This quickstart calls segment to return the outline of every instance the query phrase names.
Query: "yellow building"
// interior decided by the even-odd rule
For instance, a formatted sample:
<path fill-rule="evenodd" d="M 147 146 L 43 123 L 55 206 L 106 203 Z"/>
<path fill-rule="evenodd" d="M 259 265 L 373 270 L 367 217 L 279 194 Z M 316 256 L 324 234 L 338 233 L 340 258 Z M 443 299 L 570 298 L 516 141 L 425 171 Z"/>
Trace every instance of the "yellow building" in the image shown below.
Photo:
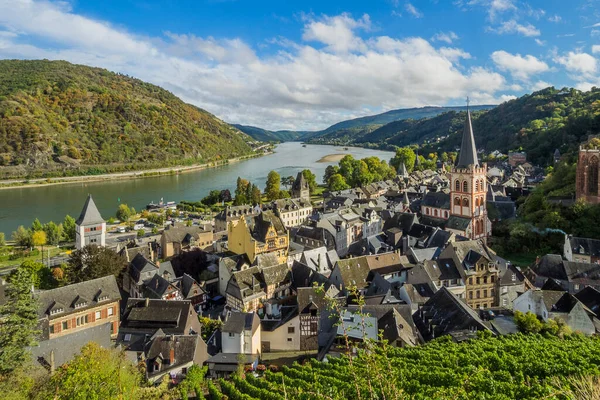
<path fill-rule="evenodd" d="M 228 229 L 228 242 L 229 250 L 237 254 L 246 254 L 252 264 L 259 254 L 270 253 L 276 253 L 279 263 L 282 264 L 287 262 L 289 239 L 289 235 L 281 219 L 275 215 L 273 211 L 265 211 L 255 216 L 245 216 L 236 224 L 229 224 Z"/>

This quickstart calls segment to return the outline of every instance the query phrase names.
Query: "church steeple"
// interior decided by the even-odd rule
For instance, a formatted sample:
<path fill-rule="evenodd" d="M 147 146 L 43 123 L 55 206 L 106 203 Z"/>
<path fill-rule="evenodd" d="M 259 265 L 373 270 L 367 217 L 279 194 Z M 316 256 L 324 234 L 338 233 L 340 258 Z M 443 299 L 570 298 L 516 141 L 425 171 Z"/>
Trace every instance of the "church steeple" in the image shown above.
<path fill-rule="evenodd" d="M 457 160 L 456 167 L 467 167 L 470 165 L 479 166 L 473 131 L 472 127 L 470 111 L 467 104 L 467 116 L 464 127 L 461 146 L 459 155 Z"/>

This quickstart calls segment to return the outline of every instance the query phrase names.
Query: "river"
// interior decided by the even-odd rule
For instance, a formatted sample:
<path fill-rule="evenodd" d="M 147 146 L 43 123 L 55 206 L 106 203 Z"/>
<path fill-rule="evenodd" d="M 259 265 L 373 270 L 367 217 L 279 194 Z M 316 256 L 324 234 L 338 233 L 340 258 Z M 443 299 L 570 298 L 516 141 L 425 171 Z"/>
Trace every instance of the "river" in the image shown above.
<path fill-rule="evenodd" d="M 312 170 L 317 176 L 317 181 L 321 182 L 326 167 L 332 163 L 316 162 L 326 155 L 345 153 L 357 158 L 377 156 L 388 161 L 394 154 L 390 152 L 351 147 L 346 150 L 340 147 L 323 145 L 307 145 L 303 148 L 300 142 L 286 142 L 277 146 L 274 153 L 266 156 L 238 162 L 219 167 L 188 172 L 177 175 L 170 175 L 133 179 L 65 184 L 0 190 L 0 232 L 5 232 L 7 239 L 19 225 L 30 226 L 33 219 L 39 218 L 42 223 L 50 221 L 61 222 L 67 214 L 77 218 L 88 193 L 91 193 L 102 215 L 106 219 L 115 214 L 119 201 L 140 210 L 151 201 L 157 202 L 162 198 L 166 201 L 179 201 L 183 200 L 198 201 L 212 190 L 230 189 L 233 195 L 238 175 L 249 180 L 263 189 L 269 172 L 274 169 L 282 176 L 295 176 L 300 171 L 307 168 Z"/>

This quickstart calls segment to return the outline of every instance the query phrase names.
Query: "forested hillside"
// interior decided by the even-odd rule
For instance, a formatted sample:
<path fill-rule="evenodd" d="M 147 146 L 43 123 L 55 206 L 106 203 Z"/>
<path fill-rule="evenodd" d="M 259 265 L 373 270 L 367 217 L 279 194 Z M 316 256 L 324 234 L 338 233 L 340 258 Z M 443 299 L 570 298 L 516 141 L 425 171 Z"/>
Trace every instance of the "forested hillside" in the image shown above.
<path fill-rule="evenodd" d="M 559 148 L 562 154 L 576 151 L 580 142 L 586 140 L 589 135 L 600 134 L 600 89 L 595 88 L 587 92 L 565 88 L 559 90 L 551 87 L 504 103 L 488 111 L 476 111 L 472 113 L 475 136 L 478 147 L 489 151 L 498 150 L 505 152 L 521 148 L 528 153 L 528 159 L 538 164 L 550 164 L 555 148 Z M 424 147 L 423 152 L 448 151 L 454 150 L 459 146 L 466 113 L 451 111 L 435 117 L 417 120 L 411 119 L 392 122 L 382 126 L 367 134 L 350 137 L 346 143 L 357 144 L 369 147 L 378 147 L 387 148 L 417 144 Z"/>
<path fill-rule="evenodd" d="M 507 336 L 473 340 L 461 343 L 453 343 L 449 336 L 426 345 L 412 348 L 390 348 L 369 353 L 357 358 L 331 358 L 325 363 L 312 360 L 305 365 L 284 366 L 280 372 L 265 371 L 264 378 L 257 378 L 250 374 L 244 379 L 234 378 L 233 382 L 220 381 L 220 388 L 209 383 L 209 399 L 221 399 L 223 393 L 230 399 L 267 399 L 271 400 L 298 399 L 308 400 L 335 399 L 493 399 L 498 400 L 521 399 L 589 399 L 590 394 L 585 392 L 583 382 L 598 383 L 600 360 L 600 341 L 596 338 L 587 338 L 577 335 L 562 338 L 537 335 L 516 334 Z"/>
<path fill-rule="evenodd" d="M 100 69 L 58 61 L 0 60 L 0 176 L 33 175 L 50 171 L 62 171 L 70 174 L 89 171 L 92 166 L 105 168 L 106 171 L 171 165 L 183 163 L 204 163 L 252 153 L 251 138 L 205 111 L 185 103 L 171 93 L 157 86 L 126 76 Z"/>
<path fill-rule="evenodd" d="M 286 131 L 287 130 L 279 131 L 272 131 L 252 126 L 236 124 L 231 125 L 250 136 L 256 140 L 268 142 L 275 142 L 294 141 L 299 140 L 303 137 L 306 132 Z"/>

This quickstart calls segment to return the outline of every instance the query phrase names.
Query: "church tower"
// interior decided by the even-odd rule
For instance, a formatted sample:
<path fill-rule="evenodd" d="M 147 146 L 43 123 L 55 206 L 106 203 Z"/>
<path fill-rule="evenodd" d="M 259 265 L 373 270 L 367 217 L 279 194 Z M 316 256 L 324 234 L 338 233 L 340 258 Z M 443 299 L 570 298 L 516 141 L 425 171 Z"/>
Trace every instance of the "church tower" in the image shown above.
<path fill-rule="evenodd" d="M 304 177 L 303 173 L 299 172 L 295 181 L 291 189 L 291 198 L 299 198 L 310 202 L 310 189 L 308 183 Z"/>
<path fill-rule="evenodd" d="M 87 198 L 83 208 L 79 217 L 76 221 L 76 247 L 78 250 L 88 245 L 93 244 L 99 246 L 105 246 L 106 228 L 106 223 L 101 216 L 90 194 Z"/>
<path fill-rule="evenodd" d="M 451 215 L 448 221 L 447 228 L 455 231 L 459 234 L 470 239 L 484 239 L 491 235 L 491 223 L 487 215 L 486 204 L 487 182 L 487 163 L 479 163 L 473 132 L 470 112 L 467 108 L 467 116 L 463 133 L 461 146 L 457 161 L 450 174 L 451 194 Z"/>

